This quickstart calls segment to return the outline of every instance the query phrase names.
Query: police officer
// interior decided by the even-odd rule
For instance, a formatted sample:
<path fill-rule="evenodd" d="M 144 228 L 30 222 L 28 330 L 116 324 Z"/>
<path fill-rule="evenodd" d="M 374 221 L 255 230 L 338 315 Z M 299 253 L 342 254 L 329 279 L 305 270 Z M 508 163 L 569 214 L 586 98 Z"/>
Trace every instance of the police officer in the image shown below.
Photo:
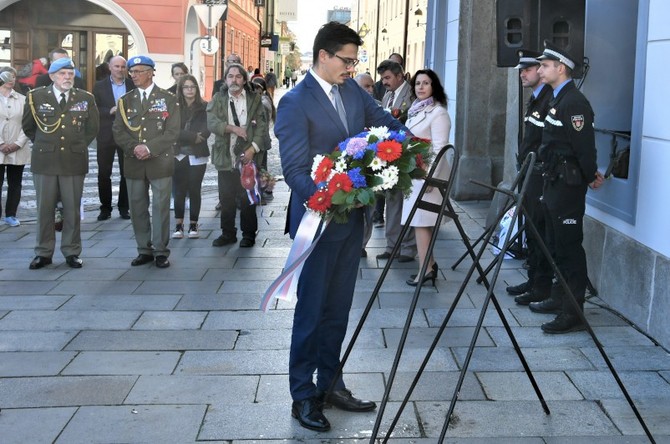
<path fill-rule="evenodd" d="M 151 58 L 142 55 L 130 58 L 127 64 L 129 72 L 136 88 L 122 96 L 117 103 L 117 112 L 112 128 L 115 141 L 124 152 L 124 171 L 130 204 L 131 218 L 139 255 L 131 263 L 132 267 L 155 261 L 156 267 L 165 268 L 170 266 L 168 244 L 170 237 L 170 200 L 174 168 L 173 145 L 177 140 L 180 130 L 180 117 L 176 97 L 171 93 L 158 87 L 153 82 L 155 63 Z M 152 214 L 149 213 L 149 186 L 152 192 Z"/>
<path fill-rule="evenodd" d="M 518 162 L 522 163 L 530 152 L 536 153 L 541 143 L 545 117 L 549 109 L 549 102 L 553 97 L 551 87 L 541 82 L 538 72 L 540 63 L 537 59 L 542 53 L 529 50 L 519 50 L 519 64 L 514 68 L 519 70 L 519 74 L 522 86 L 531 90 L 531 95 L 524 118 L 523 137 L 518 152 Z M 526 234 L 529 255 L 528 281 L 519 285 L 508 287 L 507 291 L 512 294 L 519 294 L 515 299 L 517 304 L 526 305 L 532 302 L 544 300 L 549 296 L 552 276 L 537 276 L 538 261 L 545 260 L 543 254 L 531 233 L 527 229 Z M 544 218 L 540 203 L 543 185 L 542 168 L 541 162 L 536 162 L 529 179 L 524 204 L 528 217 L 540 232 L 544 232 Z"/>
<path fill-rule="evenodd" d="M 541 145 L 539 149 L 539 158 L 545 165 L 545 177 L 542 201 L 546 224 L 545 234 L 557 266 L 575 299 L 571 301 L 570 296 L 560 292 L 541 302 L 533 303 L 544 308 L 558 310 L 558 316 L 552 321 L 544 324 L 540 327 L 545 333 L 559 334 L 582 330 L 586 328 L 578 311 L 582 311 L 588 279 L 586 257 L 582 244 L 583 236 L 583 219 L 585 212 L 585 199 L 587 187 L 598 188 L 603 182 L 603 177 L 597 170 L 594 128 L 594 113 L 588 101 L 576 87 L 572 79 L 572 72 L 576 65 L 575 59 L 564 50 L 546 41 L 544 52 L 539 58 L 541 65 L 538 71 L 542 81 L 553 88 L 553 98 L 549 103 L 550 108 L 545 119 Z"/>
<path fill-rule="evenodd" d="M 37 235 L 35 251 L 36 256 L 30 264 L 29 269 L 39 269 L 51 263 L 55 247 L 54 209 L 60 197 L 63 204 L 63 215 L 64 221 L 60 252 L 65 256 L 67 265 L 73 268 L 81 268 L 83 263 L 79 256 L 82 250 L 80 227 L 81 216 L 80 208 L 85 176 L 88 171 L 88 146 L 96 136 L 99 126 L 99 115 L 93 95 L 84 90 L 74 87 L 75 69 L 73 61 L 69 58 L 60 58 L 53 62 L 48 71 L 52 84 L 29 91 L 27 95 L 22 124 L 24 132 L 33 142 L 31 165 L 37 201 Z"/>

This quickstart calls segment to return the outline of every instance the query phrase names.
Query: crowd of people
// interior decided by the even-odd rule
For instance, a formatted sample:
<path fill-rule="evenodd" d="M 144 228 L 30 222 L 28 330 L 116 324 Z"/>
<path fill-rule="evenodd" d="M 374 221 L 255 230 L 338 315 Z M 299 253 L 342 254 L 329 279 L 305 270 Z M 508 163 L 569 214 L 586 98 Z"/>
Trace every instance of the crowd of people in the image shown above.
<path fill-rule="evenodd" d="M 448 144 L 451 127 L 445 90 L 437 73 L 429 68 L 406 74 L 402 57 L 395 53 L 376 67 L 377 83 L 368 72 L 354 77 L 361 37 L 347 26 L 332 21 L 320 28 L 314 41 L 312 66 L 299 84 L 297 70 L 283 69 L 283 85 L 289 89 L 275 109 L 274 94 L 279 82 L 272 68 L 264 76 L 259 69 L 245 68 L 237 53 L 227 56 L 223 78 L 216 81 L 211 102 L 203 100 L 198 82 L 182 62 L 171 66 L 174 85 L 165 91 L 154 83 L 155 62 L 148 56 L 110 58 L 107 75 L 95 83 L 92 94 L 83 89 L 82 79 L 67 51 L 58 48 L 49 54 L 50 61 L 33 61 L 29 81 L 17 86 L 17 71 L 10 67 L 0 68 L 0 181 L 8 183 L 3 222 L 12 227 L 20 225 L 17 215 L 24 165 L 31 164 L 38 208 L 35 255 L 28 268 L 39 269 L 51 264 L 56 245 L 54 209 L 60 206 L 63 219 L 61 250 L 68 266 L 81 269 L 81 199 L 88 166 L 88 145 L 97 137 L 99 221 L 110 219 L 113 211 L 111 173 L 116 155 L 122 179 L 117 202 L 119 217 L 131 220 L 138 251 L 130 266 L 154 263 L 159 268 L 170 267 L 169 239 L 199 238 L 202 182 L 209 159 L 217 170 L 221 234 L 211 242 L 216 248 L 239 242 L 241 249 L 254 247 L 258 232 L 257 207 L 262 198 L 256 178 L 260 168 L 267 168 L 267 152 L 271 147 L 270 126 L 274 123 L 284 176 L 292 194 L 287 213 L 287 233 L 294 239 L 309 198 L 318 189 L 311 176 L 313 159 L 367 128 L 383 126 L 431 141 L 435 154 Z M 528 305 L 533 312 L 557 314 L 554 320 L 541 326 L 546 333 L 564 333 L 584 329 L 582 311 L 587 280 L 582 227 L 587 187 L 597 188 L 604 182 L 595 160 L 592 108 L 571 80 L 576 61 L 560 47 L 547 43 L 543 52 L 521 51 L 518 67 L 522 84 L 533 92 L 525 115 L 523 140 L 519 147 L 520 160 L 533 151 L 540 157 L 531 174 L 527 203 L 529 217 L 541 232 L 541 239 L 529 238 L 529 281 L 507 289 L 520 305 Z M 408 198 L 397 190 L 378 195 L 375 207 L 355 208 L 344 223 L 329 224 L 303 267 L 298 285 L 289 360 L 289 384 L 293 402 L 291 412 L 302 427 L 322 432 L 331 427 L 322 410 L 328 405 L 354 412 L 375 410 L 376 403 L 356 398 L 336 372 L 348 322 L 360 256 L 367 256 L 365 248 L 374 228 L 384 228 L 385 249 L 376 259 L 389 260 L 405 224 L 411 225 L 398 250 L 398 262 L 418 261 L 418 268 L 428 270 L 421 283 L 416 273 L 408 276 L 407 285 L 436 284 L 440 269 L 429 247 L 438 215 L 419 209 L 410 221 L 409 214 L 418 199 L 440 204 L 444 196 L 429 186 L 421 197 L 422 181 L 417 179 Z M 450 164 L 444 156 L 434 172 L 440 179 L 449 180 Z M 557 284 L 550 264 L 554 260 L 570 291 Z M 542 255 L 538 242 L 546 242 L 552 257 Z M 170 199 L 174 198 L 174 231 L 171 227 Z M 240 210 L 240 228 L 234 225 Z M 186 199 L 190 205 L 186 224 Z"/>

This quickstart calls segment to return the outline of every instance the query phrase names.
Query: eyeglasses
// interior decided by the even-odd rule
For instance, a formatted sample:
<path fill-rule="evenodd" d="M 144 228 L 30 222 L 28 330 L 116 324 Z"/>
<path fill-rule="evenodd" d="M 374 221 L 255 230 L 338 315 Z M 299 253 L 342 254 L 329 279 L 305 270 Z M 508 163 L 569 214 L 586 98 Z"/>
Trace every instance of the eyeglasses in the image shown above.
<path fill-rule="evenodd" d="M 342 61 L 345 65 L 346 68 L 352 68 L 356 66 L 357 66 L 360 61 L 360 60 L 357 59 L 345 58 L 333 53 L 328 53 L 336 57 Z"/>
<path fill-rule="evenodd" d="M 139 74 L 147 72 L 152 71 L 152 69 L 144 69 L 142 70 L 132 69 L 127 72 L 131 75 Z"/>
<path fill-rule="evenodd" d="M 193 89 L 196 89 L 196 86 L 194 85 L 185 85 L 181 88 L 185 90 L 187 89 L 189 90 Z"/>

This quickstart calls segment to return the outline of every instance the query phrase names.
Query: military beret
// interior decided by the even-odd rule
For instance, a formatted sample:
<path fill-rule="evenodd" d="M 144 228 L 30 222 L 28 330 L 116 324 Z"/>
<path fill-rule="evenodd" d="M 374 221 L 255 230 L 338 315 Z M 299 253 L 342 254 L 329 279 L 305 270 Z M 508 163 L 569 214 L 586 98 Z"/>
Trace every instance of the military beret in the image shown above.
<path fill-rule="evenodd" d="M 141 55 L 140 56 L 136 56 L 129 59 L 127 63 L 127 65 L 128 69 L 129 69 L 136 65 L 144 65 L 152 67 L 150 68 L 155 68 L 155 64 L 153 60 L 147 56 Z"/>
<path fill-rule="evenodd" d="M 545 40 L 544 44 L 545 48 L 542 55 L 538 57 L 538 60 L 553 60 L 558 61 L 562 63 L 571 69 L 574 69 L 576 65 L 574 58 L 566 51 L 558 46 L 550 42 Z"/>
<path fill-rule="evenodd" d="M 56 72 L 62 69 L 70 69 L 75 70 L 74 62 L 70 58 L 64 57 L 56 60 L 52 62 L 47 73 L 51 74 Z"/>
<path fill-rule="evenodd" d="M 513 69 L 524 69 L 533 66 L 539 65 L 541 63 L 536 59 L 543 54 L 539 52 L 526 49 L 520 49 L 517 53 L 519 57 L 519 64 Z"/>

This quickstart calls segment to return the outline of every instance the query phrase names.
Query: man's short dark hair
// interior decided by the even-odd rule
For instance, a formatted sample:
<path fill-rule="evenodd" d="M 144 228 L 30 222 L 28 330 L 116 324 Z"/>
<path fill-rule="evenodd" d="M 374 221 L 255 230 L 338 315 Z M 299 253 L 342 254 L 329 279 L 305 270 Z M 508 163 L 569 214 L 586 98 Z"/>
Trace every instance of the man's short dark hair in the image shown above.
<path fill-rule="evenodd" d="M 395 61 L 389 60 L 384 60 L 378 65 L 377 69 L 377 73 L 381 75 L 382 74 L 387 71 L 391 71 L 395 75 L 404 75 L 404 71 L 401 65 Z"/>
<path fill-rule="evenodd" d="M 395 56 L 396 58 L 400 59 L 400 62 L 399 62 L 404 69 L 404 58 L 401 54 L 397 53 L 391 53 L 388 58 L 389 59 L 390 59 Z"/>
<path fill-rule="evenodd" d="M 318 59 L 320 50 L 324 50 L 330 54 L 334 54 L 341 49 L 344 45 L 353 44 L 357 46 L 362 46 L 363 42 L 359 35 L 352 29 L 345 25 L 338 22 L 331 21 L 320 28 L 315 38 L 313 48 L 313 64 L 318 66 Z"/>
<path fill-rule="evenodd" d="M 69 53 L 65 49 L 61 48 L 53 48 L 49 53 L 49 57 L 50 61 L 51 61 L 55 60 L 53 58 L 54 54 L 61 54 L 66 56 L 69 57 Z"/>

